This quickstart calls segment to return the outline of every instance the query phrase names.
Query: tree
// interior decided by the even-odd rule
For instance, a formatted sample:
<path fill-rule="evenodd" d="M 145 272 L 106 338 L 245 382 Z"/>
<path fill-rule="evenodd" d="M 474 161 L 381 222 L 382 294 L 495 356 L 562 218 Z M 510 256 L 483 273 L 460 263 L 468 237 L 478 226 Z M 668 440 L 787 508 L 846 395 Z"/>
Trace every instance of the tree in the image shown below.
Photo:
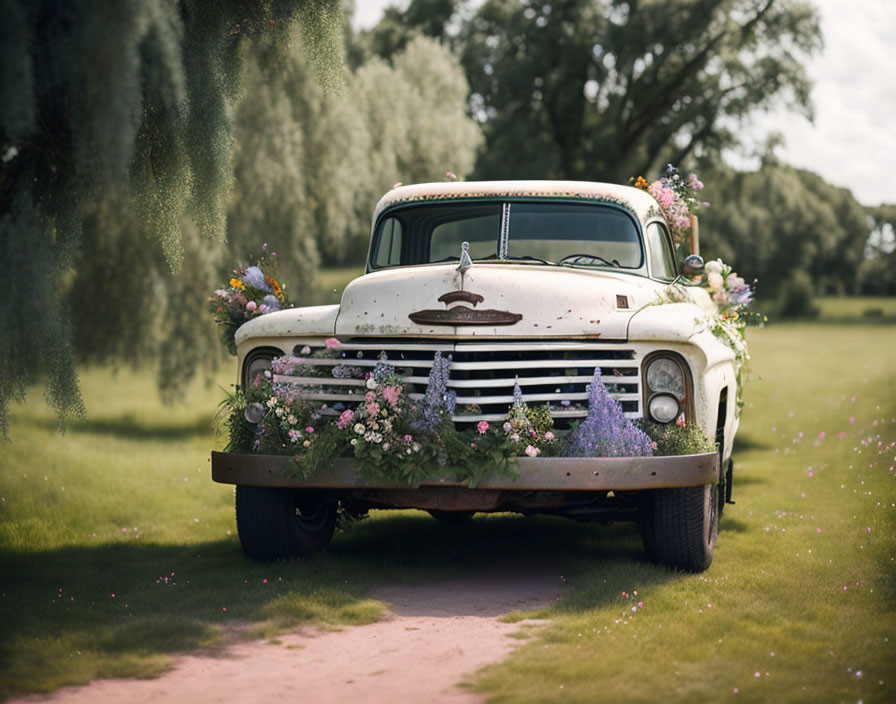
<path fill-rule="evenodd" d="M 240 87 L 241 45 L 259 35 L 277 35 L 283 47 L 291 25 L 298 21 L 304 26 L 316 56 L 329 63 L 338 52 L 339 6 L 337 0 L 284 0 L 253 3 L 195 0 L 131 0 L 109 3 L 98 0 L 0 0 L 4 20 L 0 28 L 0 260 L 6 265 L 7 288 L 0 307 L 0 432 L 7 433 L 9 399 L 23 397 L 26 386 L 45 372 L 48 383 L 48 399 L 63 425 L 71 414 L 83 411 L 72 352 L 74 338 L 65 283 L 84 240 L 86 223 L 90 226 L 88 236 L 123 210 L 133 210 L 135 228 L 118 228 L 123 239 L 102 245 L 126 250 L 137 229 L 146 232 L 141 244 L 161 249 L 169 266 L 176 271 L 184 259 L 183 218 L 188 212 L 202 237 L 224 239 L 226 204 L 231 185 L 232 107 Z M 140 295 L 115 304 L 138 308 Z M 132 216 L 123 211 L 122 226 Z"/>
<path fill-rule="evenodd" d="M 401 44 L 409 31 L 402 24 L 434 35 L 447 34 L 462 59 L 472 91 L 471 110 L 484 126 L 486 140 L 475 173 L 484 178 L 528 177 L 579 178 L 624 181 L 634 174 L 655 172 L 666 162 L 681 163 L 689 157 L 709 157 L 738 142 L 737 125 L 752 112 L 782 101 L 810 115 L 809 86 L 801 60 L 821 45 L 817 15 L 807 3 L 796 0 L 560 0 L 487 0 L 455 34 L 420 22 L 418 9 L 433 3 L 444 7 L 438 17 L 452 18 L 456 3 L 415 0 L 404 14 L 389 13 L 371 34 L 371 47 L 380 53 Z"/>
<path fill-rule="evenodd" d="M 747 278 L 759 280 L 760 300 L 769 301 L 776 299 L 793 309 L 796 299 L 810 297 L 814 294 L 845 294 L 854 292 L 858 272 L 864 258 L 865 245 L 871 231 L 871 221 L 865 208 L 855 200 L 849 190 L 831 185 L 815 173 L 780 165 L 767 165 L 755 173 L 720 169 L 703 174 L 706 185 L 705 196 L 712 204 L 701 216 L 701 250 L 706 258 L 721 257 Z"/>
<path fill-rule="evenodd" d="M 873 224 L 866 248 L 866 258 L 860 268 L 856 292 L 867 295 L 896 295 L 896 205 L 885 204 L 868 210 Z"/>
<path fill-rule="evenodd" d="M 280 252 L 292 255 L 281 262 L 283 279 L 301 282 L 301 290 L 307 293 L 318 262 L 361 264 L 366 252 L 372 209 L 382 194 L 396 182 L 443 180 L 447 169 L 463 176 L 471 171 L 481 139 L 480 129 L 466 113 L 468 88 L 461 66 L 449 50 L 433 40 L 417 36 L 388 61 L 373 57 L 344 76 L 344 89 L 338 94 L 325 92 L 314 79 L 301 45 L 296 43 L 283 69 L 265 81 L 257 80 L 254 60 L 250 61 L 246 97 L 241 103 L 237 118 L 236 186 L 228 223 L 231 243 L 239 254 L 257 248 L 264 237 Z"/>

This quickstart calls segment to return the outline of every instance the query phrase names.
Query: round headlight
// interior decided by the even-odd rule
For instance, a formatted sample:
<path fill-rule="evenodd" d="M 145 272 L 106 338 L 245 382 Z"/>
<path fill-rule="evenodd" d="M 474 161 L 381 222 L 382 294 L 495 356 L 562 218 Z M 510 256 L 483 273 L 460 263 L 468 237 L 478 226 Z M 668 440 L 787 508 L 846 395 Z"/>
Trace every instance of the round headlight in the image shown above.
<path fill-rule="evenodd" d="M 685 382 L 683 373 L 679 364 L 667 357 L 658 357 L 650 362 L 647 368 L 647 384 L 653 392 L 668 393 L 681 400 L 685 393 Z"/>
<path fill-rule="evenodd" d="M 270 370 L 271 366 L 271 362 L 273 355 L 263 353 L 259 354 L 250 353 L 244 368 L 245 370 L 245 376 L 243 382 L 246 388 L 252 385 L 258 375 Z"/>
<path fill-rule="evenodd" d="M 247 422 L 254 424 L 259 423 L 263 418 L 265 414 L 265 408 L 262 403 L 254 402 L 248 404 L 244 412 L 244 416 Z"/>
<path fill-rule="evenodd" d="M 659 423 L 668 423 L 675 419 L 680 413 L 680 406 L 678 400 L 671 394 L 664 393 L 655 395 L 649 400 L 648 411 L 651 419 Z"/>

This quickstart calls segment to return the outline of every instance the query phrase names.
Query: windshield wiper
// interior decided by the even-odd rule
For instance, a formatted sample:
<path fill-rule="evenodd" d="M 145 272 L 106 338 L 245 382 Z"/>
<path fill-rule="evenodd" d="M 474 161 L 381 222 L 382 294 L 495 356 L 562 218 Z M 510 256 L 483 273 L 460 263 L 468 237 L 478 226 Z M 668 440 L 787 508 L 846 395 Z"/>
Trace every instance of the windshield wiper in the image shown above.
<path fill-rule="evenodd" d="M 548 265 L 556 266 L 557 264 L 554 262 L 530 255 L 524 255 L 520 256 L 506 256 L 505 259 L 515 261 L 532 261 Z"/>

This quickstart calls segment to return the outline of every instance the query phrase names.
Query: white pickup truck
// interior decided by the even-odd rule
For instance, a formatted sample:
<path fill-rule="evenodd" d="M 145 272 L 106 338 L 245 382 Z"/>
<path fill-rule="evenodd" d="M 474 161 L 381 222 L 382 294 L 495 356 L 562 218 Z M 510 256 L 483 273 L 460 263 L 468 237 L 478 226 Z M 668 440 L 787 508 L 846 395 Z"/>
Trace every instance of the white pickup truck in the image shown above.
<path fill-rule="evenodd" d="M 656 457 L 518 457 L 515 477 L 487 476 L 474 488 L 443 475 L 409 486 L 361 479 L 352 458 L 341 458 L 307 479 L 292 470 L 290 456 L 215 452 L 212 456 L 213 480 L 236 485 L 237 528 L 244 551 L 253 558 L 274 559 L 316 551 L 330 544 L 338 507 L 355 514 L 374 508 L 419 508 L 447 521 L 485 511 L 561 515 L 581 521 L 637 520 L 649 557 L 677 569 L 706 570 L 712 559 L 721 511 L 731 494 L 732 446 L 738 423 L 737 382 L 734 353 L 700 322 L 717 311 L 707 292 L 682 278 L 701 272 L 702 260 L 693 255 L 678 263 L 665 217 L 650 194 L 632 187 L 590 182 L 544 181 L 430 183 L 399 187 L 388 192 L 375 207 L 366 273 L 346 286 L 340 304 L 288 309 L 260 316 L 241 326 L 236 335 L 240 384 L 246 386 L 278 356 L 294 355 L 328 375 L 336 363 L 369 369 L 385 358 L 405 380 L 425 381 L 436 351 L 451 359 L 448 385 L 457 395 L 453 422 L 465 428 L 483 421 L 502 422 L 517 385 L 528 405 L 548 404 L 558 435 L 582 419 L 594 369 L 600 368 L 605 386 L 629 419 L 647 418 L 656 423 L 697 423 L 718 445 L 718 452 Z M 334 415 L 363 392 L 363 377 L 348 375 L 320 393 L 319 376 L 308 377 L 309 396 Z M 339 360 L 316 355 L 329 337 L 339 339 Z M 678 281 L 685 295 L 658 305 L 658 295 Z"/>

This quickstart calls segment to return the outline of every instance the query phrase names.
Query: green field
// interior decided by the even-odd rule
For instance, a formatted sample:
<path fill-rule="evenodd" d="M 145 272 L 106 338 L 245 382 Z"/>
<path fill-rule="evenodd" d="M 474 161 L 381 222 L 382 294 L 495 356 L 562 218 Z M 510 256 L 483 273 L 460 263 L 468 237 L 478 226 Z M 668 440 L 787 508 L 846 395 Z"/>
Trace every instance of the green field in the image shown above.
<path fill-rule="evenodd" d="M 375 583 L 437 580 L 505 560 L 561 561 L 569 589 L 546 614 L 555 624 L 533 634 L 506 663 L 487 669 L 470 685 L 502 701 L 720 701 L 896 701 L 896 539 L 896 355 L 896 326 L 862 324 L 856 305 L 844 313 L 860 320 L 849 324 L 800 324 L 750 331 L 753 373 L 735 453 L 735 501 L 723 517 L 715 562 L 705 575 L 680 575 L 643 562 L 636 528 L 626 523 L 606 528 L 560 520 L 481 516 L 461 529 L 448 529 L 419 512 L 381 513 L 336 537 L 330 553 L 292 563 L 258 564 L 243 559 L 233 526 L 232 489 L 210 481 L 208 451 L 221 444 L 210 428 L 221 389 L 195 386 L 183 406 L 160 405 L 148 375 L 92 369 L 81 376 L 89 417 L 59 436 L 36 388 L 15 412 L 11 444 L 0 446 L 0 698 L 20 692 L 40 692 L 102 676 L 154 676 L 170 665 L 173 654 L 198 648 L 217 648 L 237 637 L 268 636 L 301 623 L 332 625 L 362 623 L 379 618 L 384 606 L 365 597 Z"/>

